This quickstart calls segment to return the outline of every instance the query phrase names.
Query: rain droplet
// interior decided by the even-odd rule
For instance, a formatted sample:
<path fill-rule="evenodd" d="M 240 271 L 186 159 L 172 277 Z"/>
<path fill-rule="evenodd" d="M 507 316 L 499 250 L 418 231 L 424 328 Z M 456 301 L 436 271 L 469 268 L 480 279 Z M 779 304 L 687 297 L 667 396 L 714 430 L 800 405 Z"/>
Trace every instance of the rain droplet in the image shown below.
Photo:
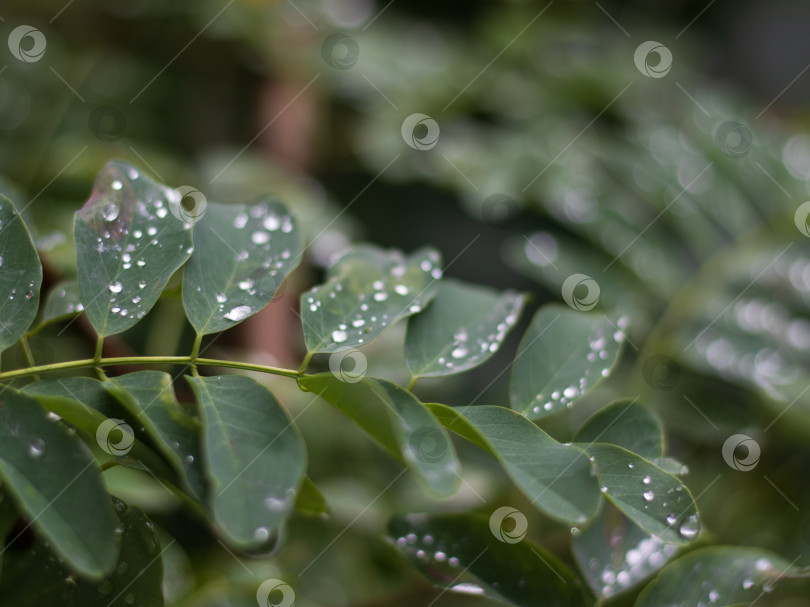
<path fill-rule="evenodd" d="M 108 287 L 109 290 L 113 293 L 119 293 L 123 290 L 123 285 L 119 282 L 114 282 L 116 283 L 111 283 Z"/>
<path fill-rule="evenodd" d="M 337 330 L 333 331 L 331 336 L 333 341 L 336 343 L 340 343 L 344 342 L 349 338 L 346 332 L 341 330 Z"/>
<path fill-rule="evenodd" d="M 266 232 L 262 231 L 257 231 L 252 233 L 251 237 L 251 241 L 255 244 L 259 245 L 267 243 L 270 239 L 270 235 Z"/>
<path fill-rule="evenodd" d="M 407 286 L 399 284 L 394 287 L 395 292 L 398 294 L 403 296 L 408 294 L 409 290 Z"/>
<path fill-rule="evenodd" d="M 268 540 L 270 536 L 269 530 L 265 527 L 258 527 L 254 532 L 253 536 L 254 540 L 260 542 L 264 542 Z"/>
<path fill-rule="evenodd" d="M 689 539 L 696 537 L 699 531 L 699 520 L 696 514 L 692 514 L 684 520 L 679 529 L 679 532 L 682 537 Z"/>
<path fill-rule="evenodd" d="M 643 497 L 645 501 L 650 502 L 654 499 L 655 495 L 653 491 L 648 491 L 643 493 Z"/>
<path fill-rule="evenodd" d="M 452 357 L 457 359 L 462 358 L 468 354 L 468 351 L 466 347 L 460 346 L 454 349 L 451 353 Z"/>
<path fill-rule="evenodd" d="M 122 189 L 123 185 L 121 181 L 117 180 L 114 180 L 111 185 L 112 189 L 117 191 Z"/>
<path fill-rule="evenodd" d="M 244 305 L 233 307 L 228 313 L 225 314 L 225 318 L 229 320 L 236 321 L 240 321 L 245 319 L 251 314 L 251 310 L 250 306 Z"/>
<path fill-rule="evenodd" d="M 275 231 L 280 227 L 281 223 L 280 218 L 275 213 L 271 213 L 263 220 L 263 225 L 267 230 L 271 231 Z"/>
<path fill-rule="evenodd" d="M 645 485 L 649 485 L 651 482 L 651 478 L 648 476 L 644 476 L 646 477 L 643 477 L 642 481 Z"/>
<path fill-rule="evenodd" d="M 45 442 L 42 438 L 38 438 L 30 442 L 28 446 L 28 454 L 33 458 L 37 458 L 41 457 L 44 453 L 45 446 Z"/>
<path fill-rule="evenodd" d="M 115 203 L 111 202 L 103 209 L 102 215 L 106 221 L 114 221 L 118 217 L 119 213 L 119 207 Z"/>
<path fill-rule="evenodd" d="M 376 301 L 383 301 L 387 299 L 388 295 L 387 293 L 381 291 L 377 291 L 379 292 L 374 293 L 373 298 Z"/>

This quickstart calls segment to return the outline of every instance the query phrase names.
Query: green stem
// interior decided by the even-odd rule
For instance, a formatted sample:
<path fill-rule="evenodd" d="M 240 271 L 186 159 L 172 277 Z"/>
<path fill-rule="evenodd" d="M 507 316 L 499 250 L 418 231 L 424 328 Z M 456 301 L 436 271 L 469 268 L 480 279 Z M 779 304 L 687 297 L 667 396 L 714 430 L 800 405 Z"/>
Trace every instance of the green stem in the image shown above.
<path fill-rule="evenodd" d="M 4 372 L 0 372 L 0 381 L 38 374 L 42 374 L 81 368 L 99 368 L 120 365 L 149 365 L 166 364 L 189 365 L 193 362 L 197 365 L 230 368 L 260 372 L 298 379 L 303 374 L 293 370 L 262 365 L 233 361 L 203 358 L 198 358 L 194 360 L 188 356 L 145 356 L 143 357 L 124 357 L 92 359 L 84 359 L 38 366 Z"/>
<path fill-rule="evenodd" d="M 195 377 L 199 376 L 197 365 L 195 364 L 198 358 L 202 340 L 204 334 L 198 333 L 195 338 L 190 356 L 191 362 L 190 366 L 192 375 Z"/>
<path fill-rule="evenodd" d="M 308 367 L 311 360 L 315 352 L 307 352 L 301 365 L 298 370 L 298 374 L 302 376 Z"/>
<path fill-rule="evenodd" d="M 26 365 L 29 367 L 34 367 L 35 363 L 34 358 L 27 338 L 24 334 L 20 339 L 20 345 Z M 35 374 L 33 374 L 33 378 L 38 381 L 39 377 Z"/>
<path fill-rule="evenodd" d="M 411 376 L 411 377 L 407 385 L 406 386 L 406 390 L 411 391 L 418 380 L 418 376 Z"/>
<path fill-rule="evenodd" d="M 94 357 L 96 372 L 100 381 L 105 381 L 109 378 L 107 376 L 101 367 L 100 361 L 102 360 L 103 351 L 103 347 L 104 337 L 98 336 Z"/>

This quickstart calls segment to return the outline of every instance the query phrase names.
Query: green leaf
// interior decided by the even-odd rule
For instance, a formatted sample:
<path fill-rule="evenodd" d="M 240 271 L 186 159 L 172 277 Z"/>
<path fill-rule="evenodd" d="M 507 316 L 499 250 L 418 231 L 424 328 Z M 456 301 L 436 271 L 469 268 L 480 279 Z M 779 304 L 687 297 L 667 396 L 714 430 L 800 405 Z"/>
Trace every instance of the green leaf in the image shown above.
<path fill-rule="evenodd" d="M 663 457 L 663 430 L 660 420 L 651 410 L 631 400 L 619 400 L 593 414 L 579 430 L 574 438 L 577 443 L 603 443 L 616 445 L 651 461 Z"/>
<path fill-rule="evenodd" d="M 0 402 L 0 476 L 6 489 L 34 526 L 75 571 L 96 579 L 107 572 L 114 563 L 120 544 L 115 531 L 116 522 L 114 510 L 104 489 L 98 468 L 86 447 L 62 425 L 49 419 L 46 412 L 35 399 L 6 387 Z"/>
<path fill-rule="evenodd" d="M 126 424 L 114 431 L 110 429 L 106 436 L 101 437 L 107 441 L 105 451 L 123 465 L 140 467 L 139 462 L 164 478 L 173 479 L 174 475 L 161 458 L 153 451 L 150 439 L 142 430 L 143 426 L 137 416 L 131 413 L 112 395 L 108 392 L 100 381 L 87 377 L 45 378 L 22 387 L 21 392 L 34 398 L 47 409 L 58 415 L 81 431 L 91 443 L 99 442 L 99 429 L 110 420 Z M 132 435 L 124 436 L 125 432 Z"/>
<path fill-rule="evenodd" d="M 311 516 L 317 516 L 328 515 L 329 511 L 328 505 L 325 498 L 317 487 L 309 477 L 305 476 L 296 500 L 295 509 L 300 513 Z"/>
<path fill-rule="evenodd" d="M 594 458 L 597 478 L 607 498 L 642 529 L 671 544 L 684 544 L 694 541 L 698 536 L 700 524 L 695 503 L 689 491 L 678 478 L 668 473 L 641 457 L 615 445 L 597 444 L 579 445 Z"/>
<path fill-rule="evenodd" d="M 68 280 L 60 283 L 51 289 L 46 298 L 42 315 L 40 326 L 67 319 L 79 314 L 85 309 L 81 302 L 79 290 L 79 284 L 77 280 Z"/>
<path fill-rule="evenodd" d="M 38 310 L 40 289 L 42 281 L 42 265 L 27 228 L 12 202 L 4 196 L 0 195 L 0 295 L 0 351 L 9 347 L 21 338 L 33 322 Z"/>
<path fill-rule="evenodd" d="M 90 197 L 83 207 L 75 213 L 74 230 L 77 254 L 77 265 L 81 296 L 88 317 L 100 336 L 119 333 L 135 325 L 154 305 L 170 277 L 190 257 L 192 250 L 191 224 L 182 222 L 169 210 L 179 194 L 153 181 L 128 164 L 120 162 L 108 163 L 98 177 Z"/>
<path fill-rule="evenodd" d="M 661 568 L 673 557 L 677 550 L 675 545 L 666 543 L 642 530 L 612 506 L 604 505 L 595 519 L 584 529 L 572 539 L 573 552 L 582 573 L 595 593 L 600 596 L 609 598 L 636 586 Z"/>
<path fill-rule="evenodd" d="M 184 270 L 183 303 L 189 320 L 199 334 L 207 334 L 225 330 L 232 327 L 265 307 L 288 274 L 298 265 L 302 251 L 302 237 L 294 219 L 285 206 L 275 200 L 267 199 L 251 205 L 225 205 L 210 203 L 201 219 L 196 222 L 194 229 L 194 252 Z"/>
<path fill-rule="evenodd" d="M 124 375 L 104 382 L 104 387 L 137 417 L 161 453 L 170 463 L 192 495 L 202 499 L 205 493 L 205 484 L 200 453 L 200 421 L 176 400 L 171 378 L 167 373 L 156 371 L 143 371 Z"/>
<path fill-rule="evenodd" d="M 565 564 L 541 547 L 525 539 L 516 543 L 506 543 L 492 533 L 486 517 L 475 514 L 450 514 L 446 515 L 413 515 L 393 518 L 389 524 L 389 538 L 410 562 L 437 586 L 461 593 L 482 595 L 520 607 L 585 607 L 593 604 L 579 581 Z"/>
<path fill-rule="evenodd" d="M 801 576 L 800 572 L 791 568 L 783 558 L 763 549 L 737 546 L 716 546 L 696 550 L 669 563 L 652 582 L 645 587 L 635 603 L 635 607 L 659 607 L 663 605 L 676 605 L 680 606 L 749 604 L 757 600 L 780 584 Z"/>
<path fill-rule="evenodd" d="M 598 380 L 608 375 L 617 358 L 623 335 L 603 316 L 578 311 L 556 304 L 551 304 L 543 307 L 537 312 L 522 339 L 513 365 L 510 383 L 510 401 L 512 408 L 526 415 L 531 419 L 538 419 L 551 415 L 571 406 L 577 399 L 589 391 Z"/>
<path fill-rule="evenodd" d="M 306 375 L 298 380 L 300 386 L 319 395 L 346 415 L 400 461 L 405 462 L 428 489 L 440 496 L 447 496 L 455 492 L 460 480 L 458 474 L 459 464 L 450 438 L 435 417 L 409 392 L 387 380 L 366 377 L 356 382 L 345 382 L 329 373 Z"/>
<path fill-rule="evenodd" d="M 199 404 L 203 427 L 203 443 L 204 466 L 210 482 L 209 505 L 215 521 L 226 539 L 236 546 L 248 549 L 265 546 L 272 534 L 287 518 L 293 509 L 306 467 L 306 450 L 298 429 L 269 390 L 249 377 L 232 375 L 209 377 L 187 377 Z"/>
<path fill-rule="evenodd" d="M 526 418 L 507 408 L 491 406 L 478 406 L 454 408 L 439 404 L 429 404 L 428 407 L 444 426 L 489 452 L 498 459 L 511 479 L 533 504 L 552 517 L 569 524 L 582 524 L 596 514 L 600 501 L 598 485 L 591 475 L 591 464 L 588 457 L 579 449 L 558 443 Z"/>
<path fill-rule="evenodd" d="M 362 245 L 349 250 L 329 270 L 326 283 L 315 287 L 301 295 L 301 311 L 306 348 L 310 352 L 332 352 L 369 342 L 398 320 L 421 311 L 432 299 L 441 274 L 439 253 L 433 249 L 424 248 L 406 257 L 397 250 L 386 251 L 367 245 Z"/>
<path fill-rule="evenodd" d="M 40 607 L 44 605 L 57 605 L 64 607 L 163 607 L 162 586 L 163 568 L 159 550 L 159 541 L 153 525 L 139 509 L 127 507 L 122 501 L 113 498 L 118 517 L 117 522 L 121 540 L 121 550 L 118 559 L 110 562 L 111 575 L 100 581 L 94 581 L 75 576 L 53 557 L 47 545 L 39 539 L 31 547 L 23 548 L 13 545 L 8 549 L 8 558 L 3 570 L 3 582 L 0 586 L 0 595 L 17 607 Z"/>
<path fill-rule="evenodd" d="M 506 335 L 516 322 L 525 301 L 525 295 L 512 291 L 501 293 L 488 288 L 467 284 L 451 279 L 444 279 L 438 286 L 435 298 L 425 311 L 409 319 L 405 347 L 407 363 L 413 377 L 431 377 L 455 374 L 475 367 L 486 361 L 501 345 Z"/>

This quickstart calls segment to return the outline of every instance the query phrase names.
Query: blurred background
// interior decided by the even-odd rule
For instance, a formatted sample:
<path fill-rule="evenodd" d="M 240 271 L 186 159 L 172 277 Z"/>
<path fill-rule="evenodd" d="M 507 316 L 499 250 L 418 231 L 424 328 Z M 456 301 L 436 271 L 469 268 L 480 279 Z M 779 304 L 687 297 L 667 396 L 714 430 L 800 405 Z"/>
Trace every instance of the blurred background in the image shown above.
<path fill-rule="evenodd" d="M 810 431 L 810 248 L 807 243 L 810 160 L 807 102 L 810 97 L 810 6 L 799 1 L 582 2 L 369 0 L 205 0 L 171 3 L 154 0 L 5 0 L 0 7 L 0 30 L 6 38 L 19 24 L 37 28 L 48 43 L 40 57 L 0 51 L 0 189 L 23 210 L 44 260 L 47 287 L 75 274 L 71 215 L 88 197 L 95 176 L 109 159 L 125 159 L 170 186 L 192 185 L 212 200 L 235 203 L 271 193 L 293 207 L 311 241 L 307 260 L 263 314 L 206 343 L 207 355 L 297 367 L 303 352 L 296 298 L 348 244 L 364 240 L 409 251 L 428 243 L 442 250 L 448 276 L 532 293 L 531 308 L 502 351 L 478 373 L 417 384 L 416 392 L 425 402 L 506 404 L 507 373 L 519 336 L 537 305 L 561 299 L 560 286 L 572 274 L 584 274 L 599 284 L 599 310 L 628 322 L 622 368 L 580 406 L 541 425 L 561 441 L 570 436 L 591 412 L 618 396 L 641 394 L 664 418 L 669 451 L 691 469 L 686 481 L 699 503 L 707 541 L 765 547 L 810 566 L 810 492 L 806 480 Z M 258 559 L 229 553 L 147 476 L 130 471 L 106 473 L 113 493 L 144 508 L 177 543 L 166 553 L 166 597 L 180 605 L 253 605 L 257 580 L 286 575 L 299 590 L 297 605 L 427 605 L 436 595 L 382 537 L 391 513 L 471 509 L 503 501 L 531 512 L 488 456 L 459 443 L 466 483 L 457 497 L 435 503 L 404 478 L 375 501 L 399 469 L 332 409 L 320 405 L 299 419 L 310 452 L 310 475 L 330 502 L 329 518 L 294 517 L 280 554 Z M 165 297 L 142 324 L 106 344 L 108 355 L 188 352 L 193 338 L 178 298 Z M 45 331 L 31 343 L 38 364 L 90 355 L 96 338 L 83 319 Z M 403 325 L 366 347 L 370 374 L 407 380 L 401 349 Z M 725 463 L 720 447 L 735 432 L 753 436 L 762 450 L 757 468 L 744 474 Z M 530 535 L 573 565 L 571 532 L 534 514 Z M 306 406 L 305 396 L 281 381 L 272 388 L 293 411 Z M 444 595 L 436 605 L 486 603 Z M 5 367 L 22 366 L 22 357 L 10 350 Z"/>

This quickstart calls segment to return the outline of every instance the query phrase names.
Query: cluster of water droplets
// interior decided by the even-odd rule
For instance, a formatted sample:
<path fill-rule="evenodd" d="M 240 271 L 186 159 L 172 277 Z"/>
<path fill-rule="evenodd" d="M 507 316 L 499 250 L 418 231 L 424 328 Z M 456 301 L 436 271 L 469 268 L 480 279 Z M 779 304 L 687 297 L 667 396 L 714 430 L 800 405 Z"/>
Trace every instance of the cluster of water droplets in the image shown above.
<path fill-rule="evenodd" d="M 604 597 L 611 597 L 625 590 L 659 569 L 677 552 L 677 546 L 665 542 L 654 536 L 649 536 L 642 539 L 636 544 L 628 549 L 621 560 L 614 559 L 606 564 L 597 558 L 590 559 L 588 566 L 598 577 L 601 585 L 600 592 Z M 621 545 L 623 537 L 617 535 L 611 538 L 611 545 Z"/>
<path fill-rule="evenodd" d="M 289 236 L 295 228 L 291 215 L 285 209 L 263 202 L 247 207 L 243 206 L 233 220 L 233 227 L 239 230 L 247 230 L 250 234 L 243 239 L 244 245 L 236 254 L 236 261 L 239 265 L 241 278 L 224 292 L 216 294 L 217 310 L 225 319 L 236 322 L 246 319 L 267 303 L 265 299 L 268 294 L 275 292 L 290 266 L 295 263 L 290 243 L 293 236 Z"/>
<path fill-rule="evenodd" d="M 420 312 L 427 297 L 430 282 L 440 279 L 443 271 L 438 267 L 439 257 L 435 251 L 430 251 L 425 258 L 415 261 L 409 261 L 399 258 L 375 276 L 368 277 L 351 275 L 342 279 L 334 278 L 322 285 L 314 287 L 304 296 L 302 313 L 305 319 L 305 325 L 318 325 L 306 319 L 314 315 L 332 315 L 331 309 L 346 311 L 340 314 L 342 320 L 330 333 L 331 342 L 337 345 L 349 341 L 357 345 L 365 343 L 369 335 L 375 335 L 403 316 Z M 359 292 L 355 289 L 345 289 L 343 280 L 352 285 L 359 283 L 363 286 Z M 332 270 L 337 276 L 341 276 L 337 266 Z M 355 274 L 368 271 L 364 268 Z"/>
<path fill-rule="evenodd" d="M 276 495 L 270 495 L 264 498 L 262 503 L 267 510 L 273 513 L 281 516 L 291 511 L 294 505 L 296 494 L 295 489 L 289 488 L 285 490 L 284 495 L 280 497 Z M 258 543 L 263 544 L 269 541 L 271 537 L 271 530 L 264 526 L 258 526 L 253 533 L 253 539 Z"/>
<path fill-rule="evenodd" d="M 592 332 L 588 339 L 589 350 L 585 358 L 590 364 L 605 360 L 605 365 L 596 374 L 590 365 L 585 367 L 584 372 L 576 384 L 571 384 L 562 389 L 556 390 L 547 396 L 541 393 L 534 398 L 533 413 L 549 412 L 558 409 L 563 406 L 570 407 L 577 398 L 583 394 L 598 380 L 610 374 L 610 352 L 608 348 L 611 340 L 616 343 L 621 343 L 624 339 L 623 331 L 627 325 L 627 317 L 620 317 L 616 324 L 619 329 L 611 334 L 607 327 L 603 324 L 597 325 Z"/>

